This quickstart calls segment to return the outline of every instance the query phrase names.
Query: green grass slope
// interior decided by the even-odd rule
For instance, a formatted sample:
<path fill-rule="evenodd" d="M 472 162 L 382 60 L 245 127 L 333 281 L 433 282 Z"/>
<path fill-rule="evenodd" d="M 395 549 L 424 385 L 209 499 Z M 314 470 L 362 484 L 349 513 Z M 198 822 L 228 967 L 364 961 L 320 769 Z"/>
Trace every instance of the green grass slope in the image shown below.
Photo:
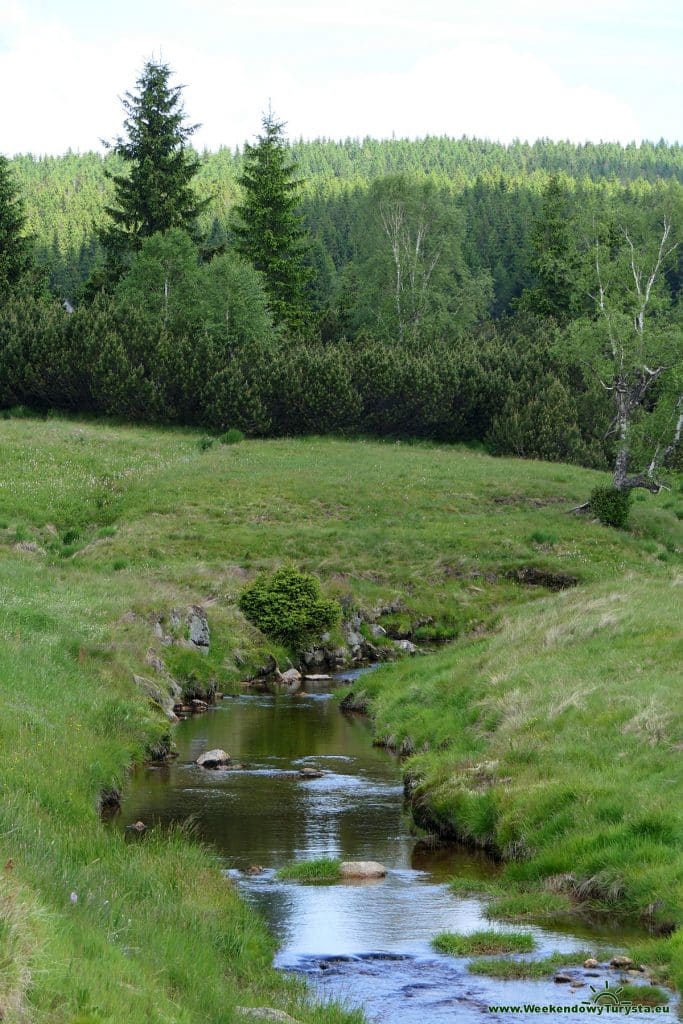
<path fill-rule="evenodd" d="M 201 450 L 193 433 L 52 419 L 0 421 L 0 863 L 0 1005 L 6 1021 L 71 1024 L 78 1019 L 137 1024 L 222 1024 L 233 1019 L 235 1004 L 284 1006 L 302 1022 L 352 1020 L 340 1011 L 300 1005 L 300 990 L 269 970 L 272 942 L 218 871 L 213 855 L 179 833 L 130 841 L 100 823 L 97 806 L 102 789 L 122 784 L 127 768 L 165 740 L 169 725 L 133 683 L 149 654 L 169 657 L 151 629 L 155 617 L 183 604 L 203 603 L 213 632 L 209 657 L 174 651 L 173 673 L 182 681 L 213 678 L 225 689 L 273 648 L 236 609 L 240 590 L 257 571 L 289 560 L 320 575 L 326 593 L 368 610 L 400 600 L 394 619 L 419 627 L 422 642 L 461 638 L 459 644 L 377 673 L 377 729 L 443 750 L 421 754 L 414 764 L 433 814 L 515 855 L 508 871 L 530 887 L 562 874 L 607 878 L 625 906 L 658 903 L 657 914 L 673 914 L 677 811 L 673 689 L 677 550 L 681 547 L 680 494 L 637 502 L 628 534 L 609 530 L 565 510 L 581 501 L 603 476 L 573 467 L 494 459 L 465 450 L 315 439 L 250 442 Z M 513 582 L 506 573 L 527 566 L 577 575 L 580 588 L 557 596 Z"/>

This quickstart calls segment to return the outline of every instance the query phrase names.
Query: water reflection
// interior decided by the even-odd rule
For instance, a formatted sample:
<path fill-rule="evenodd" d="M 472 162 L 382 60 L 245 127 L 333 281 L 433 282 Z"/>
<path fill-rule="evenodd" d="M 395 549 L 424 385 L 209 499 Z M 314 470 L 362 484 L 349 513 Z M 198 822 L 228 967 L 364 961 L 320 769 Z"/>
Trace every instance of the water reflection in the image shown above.
<path fill-rule="evenodd" d="M 416 1024 L 501 1019 L 488 1011 L 488 1004 L 558 999 L 557 988 L 552 982 L 501 982 L 468 974 L 463 960 L 432 954 L 429 942 L 441 930 L 466 931 L 487 926 L 481 900 L 455 897 L 444 882 L 452 876 L 489 877 L 498 870 L 487 857 L 460 849 L 426 848 L 410 835 L 403 811 L 403 789 L 398 758 L 372 745 L 368 724 L 362 717 L 343 715 L 328 693 L 306 693 L 292 696 L 243 696 L 226 700 L 206 714 L 182 722 L 175 731 L 179 757 L 172 765 L 138 771 L 124 806 L 121 824 L 195 821 L 198 834 L 222 853 L 226 867 L 240 883 L 245 897 L 259 909 L 281 942 L 277 965 L 305 972 L 323 994 L 362 1004 L 371 1020 Z M 277 881 L 275 869 L 292 860 L 324 856 L 381 861 L 389 870 L 386 879 L 369 884 L 305 886 Z M 581 931 L 588 932 L 591 949 L 614 948 L 614 936 L 572 926 L 572 930 L 529 928 L 536 936 L 539 954 L 577 949 L 587 945 Z M 247 767 L 242 771 L 208 771 L 193 764 L 201 752 L 219 746 Z M 322 778 L 302 779 L 301 767 L 322 768 Z M 244 873 L 254 863 L 267 869 L 255 877 Z M 563 1014 L 565 1020 L 584 1018 Z"/>

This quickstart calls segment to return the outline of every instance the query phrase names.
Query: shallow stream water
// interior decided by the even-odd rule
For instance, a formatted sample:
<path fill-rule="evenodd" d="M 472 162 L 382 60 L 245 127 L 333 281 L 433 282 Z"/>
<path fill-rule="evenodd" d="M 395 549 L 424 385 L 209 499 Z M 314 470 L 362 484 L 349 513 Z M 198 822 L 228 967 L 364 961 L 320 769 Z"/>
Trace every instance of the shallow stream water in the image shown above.
<path fill-rule="evenodd" d="M 281 943 L 276 966 L 304 973 L 320 995 L 363 1006 L 369 1021 L 397 1024 L 539 1020 L 539 1012 L 490 1011 L 492 1005 L 577 1006 L 575 1011 L 560 1010 L 561 1020 L 585 1020 L 592 988 L 618 985 L 619 972 L 605 967 L 590 978 L 578 971 L 582 987 L 575 990 L 552 981 L 502 981 L 470 974 L 465 959 L 436 954 L 429 943 L 439 931 L 467 932 L 492 925 L 483 917 L 483 900 L 453 895 L 446 880 L 459 874 L 472 878 L 492 877 L 498 869 L 488 858 L 459 848 L 427 850 L 410 834 L 404 808 L 399 758 L 373 746 L 368 723 L 361 717 L 341 713 L 330 692 L 305 692 L 291 696 L 253 695 L 225 699 L 207 713 L 181 722 L 174 733 L 180 757 L 168 766 L 148 767 L 137 772 L 124 805 L 123 826 L 141 819 L 149 825 L 194 820 L 199 836 L 215 845 L 224 858 L 226 871 L 237 880 L 244 897 L 260 911 Z M 276 880 L 275 871 L 290 861 L 323 857 L 379 861 L 389 869 L 385 880 L 352 884 L 306 885 Z M 625 933 L 602 924 L 599 929 L 585 927 L 566 930 L 525 926 L 536 937 L 535 959 L 556 950 L 591 949 L 602 961 L 627 941 Z M 200 753 L 218 746 L 247 766 L 241 771 L 209 771 L 193 764 Z M 325 770 L 323 778 L 303 779 L 298 770 L 307 766 Z M 259 875 L 246 873 L 254 864 L 265 868 Z"/>

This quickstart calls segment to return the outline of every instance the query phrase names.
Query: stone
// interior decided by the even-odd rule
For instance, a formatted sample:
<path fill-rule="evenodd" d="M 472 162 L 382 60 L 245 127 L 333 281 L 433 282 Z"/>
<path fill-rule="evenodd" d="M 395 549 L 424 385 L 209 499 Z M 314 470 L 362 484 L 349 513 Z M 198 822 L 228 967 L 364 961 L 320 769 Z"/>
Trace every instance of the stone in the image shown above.
<path fill-rule="evenodd" d="M 345 635 L 347 642 L 352 649 L 360 647 L 363 644 L 364 640 L 363 636 L 355 630 L 351 629 Z"/>
<path fill-rule="evenodd" d="M 594 969 L 599 967 L 599 961 L 594 958 L 589 958 L 584 961 L 583 966 L 588 969 Z"/>
<path fill-rule="evenodd" d="M 145 823 L 139 820 L 129 826 L 130 829 L 138 833 L 142 833 L 146 831 L 147 827 Z"/>
<path fill-rule="evenodd" d="M 208 703 L 200 699 L 194 698 L 191 702 L 193 712 L 198 713 L 202 713 L 208 711 Z"/>
<path fill-rule="evenodd" d="M 634 961 L 626 955 L 615 955 L 610 961 L 610 966 L 614 968 L 628 969 L 634 967 Z"/>
<path fill-rule="evenodd" d="M 373 637 L 377 638 L 379 637 L 383 637 L 387 635 L 386 630 L 381 625 L 377 624 L 370 624 L 370 631 Z"/>
<path fill-rule="evenodd" d="M 372 643 L 364 638 L 359 652 L 362 658 L 370 662 L 376 662 L 381 660 L 381 653 L 377 647 Z"/>
<path fill-rule="evenodd" d="M 296 668 L 290 668 L 276 676 L 278 682 L 287 685 L 291 685 L 295 683 L 300 683 L 302 678 L 301 674 Z"/>
<path fill-rule="evenodd" d="M 331 679 L 331 676 L 328 674 L 309 674 L 307 673 L 305 677 L 306 681 L 316 681 L 314 682 L 323 681 L 327 681 Z"/>
<path fill-rule="evenodd" d="M 395 641 L 396 648 L 408 654 L 413 655 L 417 653 L 417 646 L 410 641 L 405 639 Z"/>
<path fill-rule="evenodd" d="M 325 772 L 319 769 L 309 767 L 305 767 L 299 770 L 300 777 L 305 778 L 319 778 L 324 776 Z"/>
<path fill-rule="evenodd" d="M 200 755 L 195 762 L 198 766 L 210 769 L 221 767 L 230 764 L 231 760 L 230 756 L 223 749 L 217 748 L 208 751 Z"/>
<path fill-rule="evenodd" d="M 235 1008 L 237 1012 L 243 1016 L 253 1020 L 271 1022 L 271 1024 L 299 1024 L 299 1022 L 284 1011 L 268 1007 L 263 1007 L 251 1008 L 239 1006 Z"/>
<path fill-rule="evenodd" d="M 19 551 L 36 554 L 46 554 L 45 549 L 36 543 L 29 541 L 23 541 L 15 544 L 14 546 L 14 550 Z"/>
<path fill-rule="evenodd" d="M 250 865 L 246 873 L 250 875 L 260 875 L 266 869 L 261 865 Z"/>
<path fill-rule="evenodd" d="M 189 637 L 190 643 L 195 649 L 204 653 L 208 653 L 210 642 L 210 633 L 207 616 L 203 608 L 199 606 L 191 606 L 188 612 L 187 622 L 189 629 Z"/>
<path fill-rule="evenodd" d="M 370 861 L 352 861 L 340 863 L 340 874 L 342 878 L 380 878 L 386 876 L 387 870 L 381 863 Z"/>
<path fill-rule="evenodd" d="M 555 975 L 554 980 L 557 983 L 571 983 L 573 980 L 572 976 L 565 973 L 559 973 Z"/>
<path fill-rule="evenodd" d="M 159 639 L 163 639 L 164 633 L 163 628 L 161 622 L 157 620 L 154 622 L 153 629 L 153 635 Z"/>

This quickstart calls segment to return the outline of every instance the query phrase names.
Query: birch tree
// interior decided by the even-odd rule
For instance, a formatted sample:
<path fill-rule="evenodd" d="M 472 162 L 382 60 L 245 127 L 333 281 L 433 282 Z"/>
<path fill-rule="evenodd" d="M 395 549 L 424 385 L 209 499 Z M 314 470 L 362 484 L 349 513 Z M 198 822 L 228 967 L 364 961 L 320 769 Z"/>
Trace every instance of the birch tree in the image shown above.
<path fill-rule="evenodd" d="M 452 197 L 444 196 L 429 179 L 413 179 L 403 175 L 392 175 L 374 182 L 369 190 L 363 236 L 359 242 L 361 274 L 361 321 L 373 323 L 375 330 L 389 340 L 412 345 L 445 339 L 463 331 L 487 309 L 491 296 L 490 274 L 474 275 L 467 269 L 462 253 L 462 229 L 459 211 Z"/>
<path fill-rule="evenodd" d="M 673 312 L 664 275 L 678 244 L 675 240 L 671 218 L 667 215 L 653 228 L 618 225 L 605 232 L 597 229 L 591 247 L 593 320 L 576 323 L 574 332 L 585 367 L 595 376 L 610 399 L 613 415 L 609 433 L 615 440 L 613 486 L 622 493 L 640 487 L 657 494 L 665 485 L 663 474 L 671 464 L 680 445 L 683 428 L 683 328 Z"/>

